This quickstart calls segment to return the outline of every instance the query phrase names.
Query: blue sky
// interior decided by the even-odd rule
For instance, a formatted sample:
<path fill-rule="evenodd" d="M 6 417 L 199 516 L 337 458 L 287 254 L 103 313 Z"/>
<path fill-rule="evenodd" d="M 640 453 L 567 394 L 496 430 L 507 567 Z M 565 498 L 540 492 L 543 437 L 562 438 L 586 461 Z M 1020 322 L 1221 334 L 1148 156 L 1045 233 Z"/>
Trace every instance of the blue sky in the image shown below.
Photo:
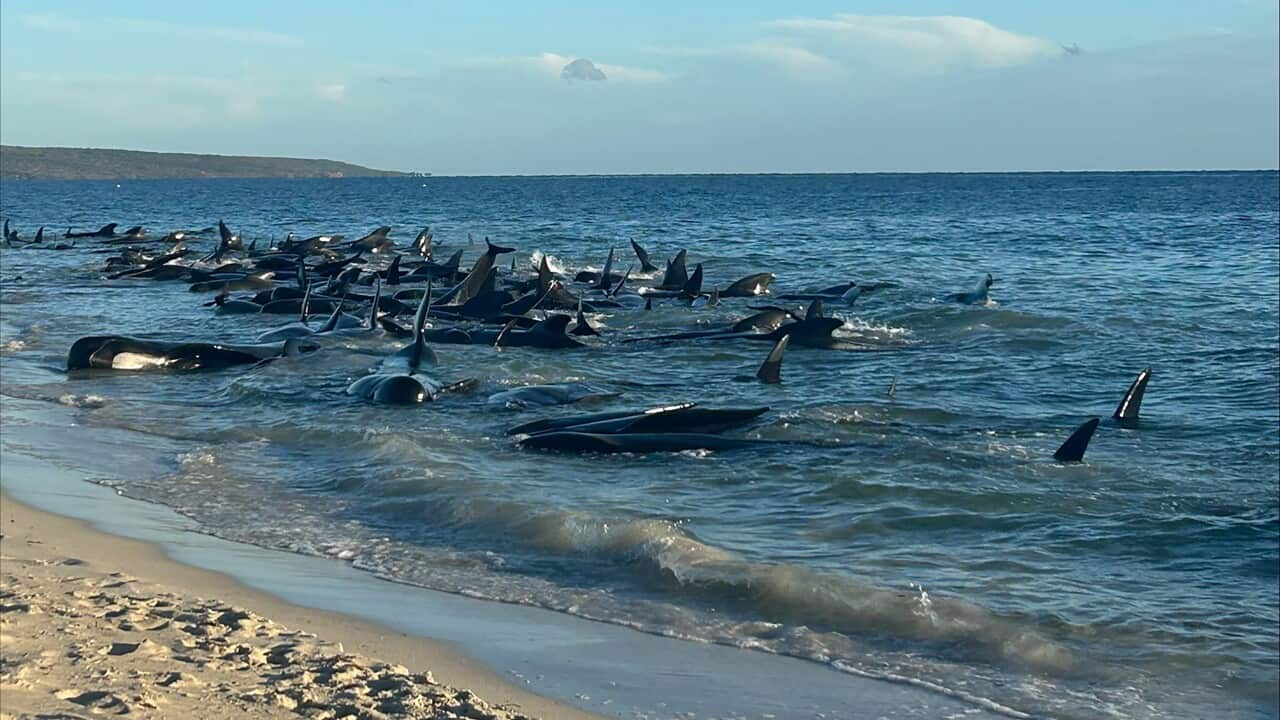
<path fill-rule="evenodd" d="M 379 167 L 451 174 L 683 172 L 938 171 L 1277 167 L 1280 157 L 1280 57 L 1276 0 L 1040 3 L 1015 0 L 980 2 L 473 2 L 465 3 L 319 2 L 5 2 L 0 7 L 0 141 L 10 144 L 118 147 L 166 151 L 328 157 Z M 583 57 L 594 63 L 596 80 L 563 78 L 564 66 Z"/>

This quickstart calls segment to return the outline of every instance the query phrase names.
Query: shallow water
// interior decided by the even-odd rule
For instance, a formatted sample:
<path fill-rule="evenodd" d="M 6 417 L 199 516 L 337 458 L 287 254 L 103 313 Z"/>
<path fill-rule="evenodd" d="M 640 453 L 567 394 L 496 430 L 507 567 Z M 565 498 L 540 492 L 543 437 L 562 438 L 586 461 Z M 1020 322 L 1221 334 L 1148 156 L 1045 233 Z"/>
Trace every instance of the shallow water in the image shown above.
<path fill-rule="evenodd" d="M 345 386 L 400 343 L 367 339 L 247 372 L 65 376 L 65 352 L 76 337 L 106 332 L 246 342 L 289 317 L 212 315 L 182 283 L 102 280 L 93 240 L 63 252 L 9 249 L 0 254 L 3 393 L 79 407 L 81 426 L 124 428 L 121 457 L 160 456 L 167 472 L 123 478 L 104 460 L 102 479 L 130 495 L 171 505 L 222 537 L 342 558 L 386 578 L 483 597 L 534 604 L 654 632 L 795 655 L 853 672 L 914 682 L 1012 714 L 1072 717 L 1274 716 L 1277 712 L 1280 372 L 1280 187 L 1273 173 L 505 178 L 3 184 L 0 205 L 25 237 L 41 222 L 53 227 L 145 224 L 154 232 L 226 221 L 249 238 L 340 231 L 352 239 L 383 223 L 404 246 L 423 224 L 471 263 L 467 232 L 518 247 L 522 272 L 539 249 L 570 270 L 599 267 L 611 245 L 630 263 L 629 238 L 643 243 L 657 264 L 683 246 L 720 288 L 750 272 L 772 271 L 778 293 L 854 279 L 898 282 L 838 312 L 864 351 L 789 350 L 780 387 L 744 383 L 769 349 L 766 343 L 619 344 L 621 338 L 724 324 L 747 314 L 745 299 L 696 310 L 667 305 L 600 315 L 604 337 L 574 353 L 440 346 L 439 379 L 479 378 L 482 390 L 409 410 L 367 406 L 345 395 Z M 514 384 L 579 380 L 624 393 L 573 412 L 691 401 L 773 408 L 746 436 L 817 442 L 726 452 L 601 458 L 522 452 L 504 435 L 506 427 L 555 411 L 509 410 L 486 400 Z M 1073 427 L 1090 415 L 1108 416 L 1138 370 L 1155 368 L 1138 430 L 1102 426 L 1083 465 L 1061 466 L 1048 458 Z M 940 298 L 972 287 L 988 270 L 998 278 L 989 307 L 956 306 Z"/>

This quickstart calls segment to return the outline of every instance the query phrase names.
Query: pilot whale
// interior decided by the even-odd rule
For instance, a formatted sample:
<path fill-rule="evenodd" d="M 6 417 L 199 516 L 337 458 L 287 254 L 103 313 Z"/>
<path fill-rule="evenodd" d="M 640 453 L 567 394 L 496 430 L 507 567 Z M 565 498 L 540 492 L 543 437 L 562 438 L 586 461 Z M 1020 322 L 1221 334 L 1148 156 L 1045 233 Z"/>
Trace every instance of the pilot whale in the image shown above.
<path fill-rule="evenodd" d="M 947 296 L 947 300 L 962 304 L 986 304 L 989 300 L 989 289 L 995 283 L 994 279 L 989 272 L 979 283 L 975 290 L 967 293 L 954 293 Z"/>
<path fill-rule="evenodd" d="M 240 345 L 200 342 L 173 342 L 139 339 L 122 336 L 92 336 L 78 339 L 69 350 L 67 361 L 67 371 L 96 369 L 134 371 L 157 370 L 216 370 L 238 365 L 252 365 L 279 358 L 313 352 L 320 348 L 313 344 L 304 343 L 295 338 L 279 343 Z"/>

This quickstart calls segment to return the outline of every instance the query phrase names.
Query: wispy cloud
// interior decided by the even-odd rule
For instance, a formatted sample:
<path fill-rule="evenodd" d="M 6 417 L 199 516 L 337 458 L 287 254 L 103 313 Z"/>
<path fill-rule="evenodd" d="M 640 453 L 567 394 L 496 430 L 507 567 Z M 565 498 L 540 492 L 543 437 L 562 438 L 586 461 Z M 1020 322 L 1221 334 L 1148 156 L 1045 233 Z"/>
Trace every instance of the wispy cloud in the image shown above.
<path fill-rule="evenodd" d="M 698 48 L 650 48 L 656 53 L 671 57 L 745 60 L 772 68 L 796 80 L 835 81 L 857 76 L 869 77 L 869 71 L 882 78 L 939 73 L 959 69 L 987 69 L 1020 65 L 1064 54 L 1064 46 L 1054 41 L 1001 29 L 981 19 L 950 16 L 873 16 L 842 14 L 827 18 L 796 18 L 767 21 L 759 24 L 760 36 L 738 44 Z"/>
<path fill-rule="evenodd" d="M 296 48 L 305 45 L 301 38 L 289 34 L 252 28 L 211 25 L 178 23 L 156 20 L 129 18 L 79 18 L 50 13 L 22 15 L 19 20 L 27 27 L 36 30 L 70 33 L 80 33 L 91 32 L 96 34 L 117 35 L 129 34 L 159 36 L 206 41 L 213 41 L 280 48 Z"/>
<path fill-rule="evenodd" d="M 317 97 L 327 101 L 340 103 L 346 101 L 347 86 L 343 83 L 318 83 L 315 89 Z"/>
<path fill-rule="evenodd" d="M 1061 45 L 1054 41 L 1004 30 L 980 19 L 952 16 L 877 16 L 840 14 L 828 19 L 802 18 L 764 22 L 765 29 L 792 44 L 834 59 L 846 65 L 891 65 L 910 70 L 941 70 L 956 67 L 998 68 L 1019 65 L 1063 54 Z"/>

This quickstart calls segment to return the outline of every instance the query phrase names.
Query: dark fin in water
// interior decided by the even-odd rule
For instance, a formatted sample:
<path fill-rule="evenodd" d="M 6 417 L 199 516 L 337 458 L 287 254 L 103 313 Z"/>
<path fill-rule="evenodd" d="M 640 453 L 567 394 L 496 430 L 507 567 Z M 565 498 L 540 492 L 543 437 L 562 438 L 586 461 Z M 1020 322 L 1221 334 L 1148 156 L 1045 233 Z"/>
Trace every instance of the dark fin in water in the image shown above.
<path fill-rule="evenodd" d="M 683 286 L 682 291 L 683 296 L 691 298 L 697 298 L 701 293 L 703 281 L 703 266 L 699 262 L 695 267 L 695 269 Z"/>
<path fill-rule="evenodd" d="M 824 317 L 824 307 L 821 299 L 816 299 L 811 302 L 806 311 L 804 319 L 810 320 Z"/>
<path fill-rule="evenodd" d="M 38 230 L 35 236 L 34 243 L 42 243 L 44 239 L 44 226 L 41 226 Z"/>
<path fill-rule="evenodd" d="M 652 264 L 648 254 L 635 240 L 631 240 L 631 245 L 635 253 L 641 264 L 641 272 L 655 272 L 659 269 Z"/>
<path fill-rule="evenodd" d="M 308 319 L 310 308 L 310 302 L 312 290 L 311 285 L 307 285 L 303 297 L 300 307 L 300 316 L 299 321 L 305 325 Z"/>
<path fill-rule="evenodd" d="M 517 321 L 513 319 L 506 324 L 495 338 L 494 347 L 499 348 L 503 347 L 507 336 L 515 325 Z"/>
<path fill-rule="evenodd" d="M 1113 414 L 1113 418 L 1122 424 L 1136 424 L 1139 419 L 1139 415 L 1146 388 L 1151 375 L 1151 368 L 1144 368 L 1133 382 Z"/>
<path fill-rule="evenodd" d="M 299 289 L 306 291 L 309 285 L 307 281 L 307 270 L 305 260 L 305 256 L 300 255 L 297 262 L 298 265 L 296 275 Z"/>
<path fill-rule="evenodd" d="M 486 236 L 485 241 L 488 253 L 495 256 L 501 254 L 509 253 L 515 251 L 515 248 L 511 247 L 506 247 L 493 244 Z"/>
<path fill-rule="evenodd" d="M 612 271 L 614 260 L 614 249 L 610 248 L 606 262 L 596 282 L 596 289 L 608 290 L 610 281 L 609 278 Z"/>
<path fill-rule="evenodd" d="M 325 325 L 317 332 L 322 333 L 330 332 L 337 329 L 339 319 L 343 311 L 343 306 L 346 300 L 345 292 L 335 305 L 331 314 Z"/>
<path fill-rule="evenodd" d="M 596 336 L 600 333 L 591 326 L 584 314 L 582 306 L 582 301 L 579 297 L 575 328 L 569 334 L 581 336 Z"/>
<path fill-rule="evenodd" d="M 248 252 L 252 254 L 256 249 L 256 237 L 250 243 L 248 248 Z"/>
<path fill-rule="evenodd" d="M 370 315 L 368 321 L 368 330 L 374 330 L 377 326 L 378 311 L 382 295 L 382 284 L 381 279 L 375 275 L 375 291 L 373 300 L 371 304 Z"/>
<path fill-rule="evenodd" d="M 443 268 L 450 269 L 456 273 L 459 268 L 463 252 L 460 248 L 452 254 L 448 260 L 444 263 Z"/>
<path fill-rule="evenodd" d="M 539 291 L 544 293 L 550 290 L 554 279 L 554 277 L 550 269 L 547 257 L 543 255 L 539 264 L 538 271 L 538 287 Z"/>
<path fill-rule="evenodd" d="M 430 312 L 432 289 L 432 283 L 430 278 L 427 283 L 427 287 L 419 304 L 415 317 L 413 329 L 413 344 L 408 361 L 408 365 L 410 373 L 416 372 L 428 350 L 425 339 L 425 326 Z"/>
<path fill-rule="evenodd" d="M 681 249 L 673 259 L 668 261 L 666 270 L 662 282 L 658 287 L 667 290 L 677 290 L 683 287 L 688 280 L 688 274 L 686 268 L 686 264 L 687 250 Z"/>
<path fill-rule="evenodd" d="M 645 303 L 644 310 L 649 311 L 653 309 L 652 302 L 652 297 L 648 295 L 645 299 Z"/>
<path fill-rule="evenodd" d="M 386 272 L 387 285 L 392 286 L 399 286 L 401 277 L 400 268 L 401 255 L 397 254 Z"/>
<path fill-rule="evenodd" d="M 780 338 L 756 373 L 756 377 L 766 384 L 779 384 L 781 380 L 781 369 L 783 357 L 791 336 L 787 334 Z"/>
<path fill-rule="evenodd" d="M 896 394 L 897 380 L 897 375 L 894 375 L 892 379 L 888 390 L 887 395 L 890 399 L 894 398 Z"/>
<path fill-rule="evenodd" d="M 609 297 L 617 297 L 624 287 L 629 278 L 633 268 L 630 265 L 616 286 L 612 290 L 607 293 Z"/>
<path fill-rule="evenodd" d="M 1081 462 L 1084 456 L 1090 441 L 1099 425 L 1100 418 L 1094 417 L 1079 426 L 1054 454 L 1054 459 L 1060 462 Z"/>

